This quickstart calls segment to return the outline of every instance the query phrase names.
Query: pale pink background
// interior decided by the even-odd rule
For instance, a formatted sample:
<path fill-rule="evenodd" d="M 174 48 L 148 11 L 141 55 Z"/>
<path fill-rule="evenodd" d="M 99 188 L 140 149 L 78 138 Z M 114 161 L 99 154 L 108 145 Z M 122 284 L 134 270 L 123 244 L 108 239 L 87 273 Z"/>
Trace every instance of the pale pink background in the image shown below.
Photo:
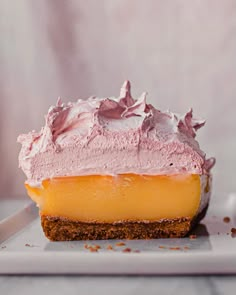
<path fill-rule="evenodd" d="M 54 103 L 59 95 L 66 101 L 86 97 L 94 94 L 102 96 L 115 95 L 119 93 L 119 87 L 125 79 L 131 79 L 134 95 L 138 95 L 145 90 L 149 93 L 148 99 L 159 108 L 172 110 L 178 112 L 185 112 L 191 105 L 196 113 L 207 119 L 207 126 L 200 131 L 199 136 L 203 149 L 210 155 L 216 155 L 217 164 L 214 170 L 215 190 L 228 191 L 236 191 L 236 68 L 236 0 L 230 0 L 158 0 L 106 0 L 102 1 L 54 0 L 42 0 L 38 1 L 26 0 L 16 1 L 0 0 L 0 141 L 0 175 L 1 197 L 24 193 L 23 183 L 24 175 L 18 168 L 17 158 L 20 146 L 16 144 L 16 138 L 19 133 L 40 128 L 44 121 L 43 117 L 50 105 Z"/>

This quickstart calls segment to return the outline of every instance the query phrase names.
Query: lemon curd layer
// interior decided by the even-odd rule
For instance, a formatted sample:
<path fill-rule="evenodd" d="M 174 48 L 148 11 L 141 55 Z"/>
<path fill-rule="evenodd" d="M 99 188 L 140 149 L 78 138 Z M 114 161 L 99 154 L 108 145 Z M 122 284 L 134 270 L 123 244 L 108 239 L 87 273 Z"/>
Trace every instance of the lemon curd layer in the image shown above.
<path fill-rule="evenodd" d="M 45 215 L 64 218 L 84 222 L 88 222 L 109 223 L 123 221 L 156 221 L 164 219 L 171 219 L 183 217 L 188 217 L 193 218 L 197 213 L 200 205 L 202 193 L 204 189 L 201 184 L 202 176 L 196 174 L 172 175 L 146 175 L 123 174 L 115 176 L 104 176 L 100 175 L 64 177 L 59 177 L 43 180 L 41 187 L 32 187 L 28 184 L 25 184 L 28 194 L 39 206 L 41 215 Z"/>

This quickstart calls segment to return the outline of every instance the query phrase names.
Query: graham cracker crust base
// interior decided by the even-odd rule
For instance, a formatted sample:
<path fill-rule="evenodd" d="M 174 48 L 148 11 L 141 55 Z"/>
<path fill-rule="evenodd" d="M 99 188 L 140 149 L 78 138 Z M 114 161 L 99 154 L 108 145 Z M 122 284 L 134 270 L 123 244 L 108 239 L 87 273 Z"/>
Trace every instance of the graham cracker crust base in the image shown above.
<path fill-rule="evenodd" d="M 41 224 L 46 237 L 52 241 L 62 241 L 85 240 L 95 240 L 118 239 L 147 239 L 170 238 L 180 238 L 186 236 L 197 223 L 205 216 L 208 205 L 196 217 L 192 219 L 188 217 L 169 219 L 153 222 L 132 222 L 110 223 L 87 223 L 65 219 L 58 217 L 49 216 L 45 215 L 41 215 Z"/>

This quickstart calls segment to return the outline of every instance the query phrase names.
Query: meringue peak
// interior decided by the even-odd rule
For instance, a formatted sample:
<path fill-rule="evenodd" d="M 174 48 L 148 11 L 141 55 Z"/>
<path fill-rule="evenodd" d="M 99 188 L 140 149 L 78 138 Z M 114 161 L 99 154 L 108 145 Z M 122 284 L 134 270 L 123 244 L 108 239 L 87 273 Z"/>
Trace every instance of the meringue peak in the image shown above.
<path fill-rule="evenodd" d="M 45 178 L 56 176 L 64 176 L 98 174 L 118 174 L 122 173 L 151 174 L 163 174 L 184 173 L 199 174 L 208 173 L 215 163 L 213 158 L 206 160 L 205 155 L 195 138 L 197 130 L 205 124 L 204 120 L 194 118 L 192 108 L 183 117 L 170 112 L 162 112 L 146 102 L 147 93 L 143 93 L 137 100 L 131 96 L 131 85 L 129 81 L 125 81 L 122 87 L 118 98 L 99 98 L 95 97 L 84 100 L 80 99 L 73 103 L 63 103 L 59 98 L 55 106 L 50 107 L 46 117 L 45 126 L 38 132 L 31 132 L 25 135 L 20 135 L 18 140 L 23 145 L 19 157 L 20 166 L 27 176 L 29 182 L 39 182 Z"/>

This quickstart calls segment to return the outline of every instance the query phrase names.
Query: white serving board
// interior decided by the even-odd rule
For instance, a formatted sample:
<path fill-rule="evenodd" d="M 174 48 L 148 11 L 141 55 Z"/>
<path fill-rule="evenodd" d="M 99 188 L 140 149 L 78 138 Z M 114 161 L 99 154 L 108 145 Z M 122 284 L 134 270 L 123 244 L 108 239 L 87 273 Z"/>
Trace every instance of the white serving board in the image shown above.
<path fill-rule="evenodd" d="M 121 247 L 116 246 L 117 241 L 100 241 L 50 242 L 44 237 L 38 216 L 38 210 L 34 204 L 30 203 L 16 213 L 0 222 L 0 274 L 217 274 L 236 273 L 236 236 L 231 235 L 231 228 L 236 226 L 236 194 L 219 194 L 212 197 L 211 204 L 207 216 L 196 228 L 193 233 L 197 235 L 196 239 L 185 238 L 179 239 L 169 239 L 124 241 L 126 245 Z M 98 245 L 102 248 L 97 252 L 91 252 L 83 247 L 85 243 L 92 245 Z M 125 253 L 121 251 L 127 247 L 141 252 L 137 253 L 131 252 Z M 222 219 L 226 216 L 230 217 L 230 223 L 225 223 Z M 106 249 L 107 245 L 112 245 L 116 251 L 110 251 Z"/>

